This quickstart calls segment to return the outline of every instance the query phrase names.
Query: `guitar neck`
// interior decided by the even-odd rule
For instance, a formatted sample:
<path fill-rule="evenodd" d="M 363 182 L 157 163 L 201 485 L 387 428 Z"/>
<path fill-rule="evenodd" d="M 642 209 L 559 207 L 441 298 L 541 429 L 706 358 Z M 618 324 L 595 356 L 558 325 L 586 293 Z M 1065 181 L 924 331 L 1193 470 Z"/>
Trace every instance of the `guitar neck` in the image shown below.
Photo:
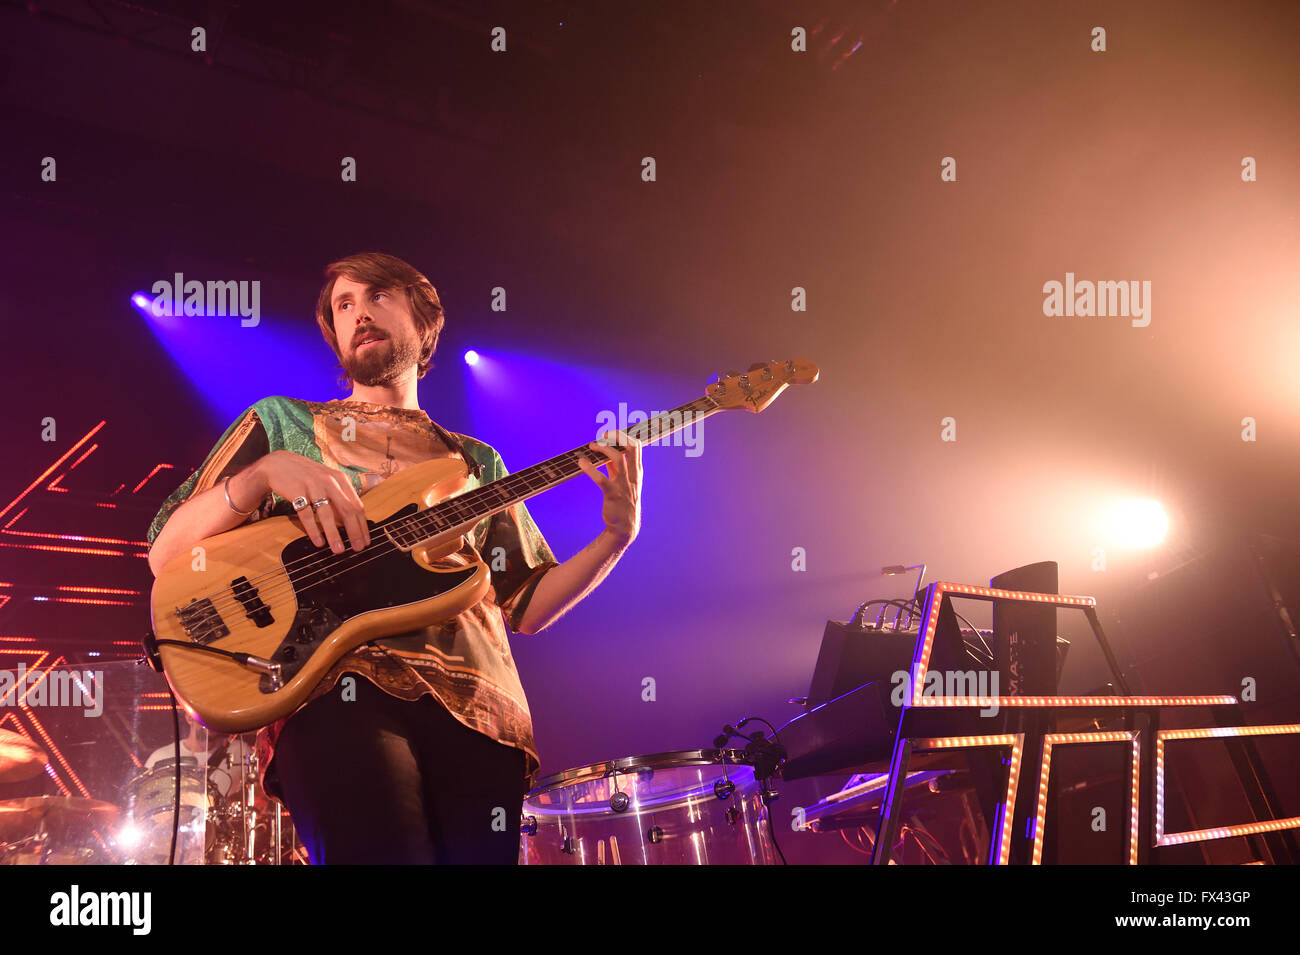
<path fill-rule="evenodd" d="M 584 473 L 578 463 L 581 457 L 598 464 L 606 459 L 584 444 L 520 471 L 508 475 L 387 525 L 384 531 L 402 548 L 414 547 L 452 529 L 475 525 L 480 521 Z M 722 409 L 717 401 L 707 395 L 625 429 L 626 434 L 644 444 L 652 444 L 698 422 Z"/>

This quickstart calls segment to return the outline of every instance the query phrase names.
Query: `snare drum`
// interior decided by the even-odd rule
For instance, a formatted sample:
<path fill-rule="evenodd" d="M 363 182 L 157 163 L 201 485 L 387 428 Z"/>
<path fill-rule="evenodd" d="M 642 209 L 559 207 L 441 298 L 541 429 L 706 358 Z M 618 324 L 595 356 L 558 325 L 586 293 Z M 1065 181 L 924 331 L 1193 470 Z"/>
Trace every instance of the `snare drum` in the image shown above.
<path fill-rule="evenodd" d="M 693 750 L 626 758 L 567 771 L 544 778 L 524 799 L 520 864 L 750 865 L 775 863 L 760 786 L 742 752 L 731 750 Z"/>

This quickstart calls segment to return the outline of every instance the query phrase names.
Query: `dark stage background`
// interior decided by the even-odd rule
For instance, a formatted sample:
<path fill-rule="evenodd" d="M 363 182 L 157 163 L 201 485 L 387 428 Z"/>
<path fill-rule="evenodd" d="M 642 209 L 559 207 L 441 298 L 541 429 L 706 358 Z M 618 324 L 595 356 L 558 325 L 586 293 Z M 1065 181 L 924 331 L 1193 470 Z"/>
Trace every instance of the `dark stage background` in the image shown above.
<path fill-rule="evenodd" d="M 594 437 L 601 411 L 667 409 L 701 394 L 709 374 L 773 358 L 806 357 L 821 365 L 821 382 L 789 391 L 761 416 L 719 415 L 706 423 L 701 454 L 673 446 L 646 450 L 643 531 L 609 581 L 547 633 L 513 639 L 546 773 L 607 758 L 706 746 L 723 723 L 756 713 L 779 725 L 798 711 L 785 700 L 806 693 L 825 620 L 846 619 L 863 599 L 907 592 L 881 565 L 928 562 L 931 578 L 977 583 L 1018 564 L 1058 560 L 1062 591 L 1095 595 L 1134 682 L 1164 691 L 1235 692 L 1252 675 L 1275 703 L 1295 691 L 1253 648 L 1279 639 L 1242 548 L 1249 532 L 1294 542 L 1300 430 L 1300 137 L 1295 39 L 1300 11 L 1294 3 L 803 3 L 629 4 L 76 2 L 0 4 L 1 213 L 6 393 L 0 485 L 0 637 L 65 653 L 124 651 L 148 626 L 144 531 L 163 497 L 191 472 L 239 411 L 264 396 L 343 397 L 311 314 L 325 263 L 355 251 L 381 249 L 408 259 L 437 285 L 449 317 L 433 370 L 420 384 L 421 405 L 441 425 L 491 442 L 515 470 Z M 260 324 L 208 315 L 162 327 L 130 299 L 179 271 L 189 278 L 261 282 Z M 1150 322 L 1044 316 L 1042 286 L 1070 271 L 1082 279 L 1151 281 Z M 529 504 L 561 560 L 599 532 L 599 492 L 583 477 Z M 1099 529 L 1114 500 L 1157 498 L 1172 522 L 1161 547 L 1124 552 Z M 1108 678 L 1082 621 L 1061 614 L 1061 632 L 1073 640 L 1063 688 L 1085 692 Z M 207 54 L 190 51 L 192 26 L 207 27 Z M 808 53 L 790 51 L 793 27 L 808 29 Z M 33 598 L 96 593 L 103 605 Z M 507 52 L 490 51 L 494 26 L 506 28 Z M 358 181 L 341 181 L 342 158 L 355 157 Z M 1107 29 L 1106 52 L 1090 49 L 1095 25 Z M 1245 156 L 1257 160 L 1258 181 L 1242 182 Z M 957 181 L 941 180 L 943 157 L 956 159 Z M 41 181 L 44 157 L 56 159 L 57 181 Z M 793 288 L 806 289 L 807 311 L 791 310 Z M 654 157 L 656 180 L 642 181 L 642 158 Z"/>

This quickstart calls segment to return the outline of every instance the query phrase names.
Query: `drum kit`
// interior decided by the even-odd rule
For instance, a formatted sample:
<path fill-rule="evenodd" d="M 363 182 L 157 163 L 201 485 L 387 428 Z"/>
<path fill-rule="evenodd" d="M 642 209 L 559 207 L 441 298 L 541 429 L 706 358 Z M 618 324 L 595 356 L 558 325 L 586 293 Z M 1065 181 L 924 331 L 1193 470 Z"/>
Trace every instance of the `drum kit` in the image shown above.
<path fill-rule="evenodd" d="M 244 746 L 236 766 L 219 751 L 216 758 L 187 755 L 159 759 L 121 788 L 121 804 L 90 798 L 46 795 L 30 796 L 0 801 L 0 865 L 49 864 L 168 864 L 278 864 L 292 860 L 292 844 L 286 853 L 280 809 L 256 786 L 256 763 L 250 747 Z M 0 783 L 22 783 L 43 775 L 49 756 L 32 741 L 16 733 L 0 729 Z M 225 793 L 214 781 L 217 766 L 234 778 Z M 175 858 L 171 860 L 173 829 L 176 836 Z"/>
<path fill-rule="evenodd" d="M 727 724 L 713 740 L 713 748 L 630 757 L 569 770 L 546 777 L 524 797 L 520 857 L 521 864 L 598 865 L 760 865 L 785 862 L 771 822 L 770 806 L 779 797 L 771 782 L 788 755 L 773 726 L 770 740 L 762 731 L 742 733 L 746 723 L 767 721 L 751 717 L 734 726 Z M 727 748 L 736 738 L 745 741 L 744 749 Z"/>
<path fill-rule="evenodd" d="M 572 769 L 543 778 L 524 800 L 520 861 L 524 864 L 772 864 L 779 859 L 768 821 L 768 804 L 777 796 L 770 786 L 770 762 L 752 751 L 719 747 L 625 758 Z M 182 753 L 155 759 L 120 788 L 118 801 L 59 795 L 32 795 L 0 801 L 0 865 L 153 864 L 288 864 L 299 860 L 296 842 L 279 809 L 256 784 L 256 762 L 250 745 L 215 746 L 213 755 Z M 39 782 L 49 761 L 48 753 L 25 736 L 0 729 L 0 784 Z M 173 829 L 177 848 L 172 859 Z"/>
<path fill-rule="evenodd" d="M 585 865 L 589 864 L 700 865 L 774 864 L 777 854 L 767 826 L 767 805 L 776 794 L 756 777 L 754 762 L 739 750 L 705 749 L 626 758 L 582 767 L 546 777 L 524 798 L 520 861 L 524 864 Z"/>

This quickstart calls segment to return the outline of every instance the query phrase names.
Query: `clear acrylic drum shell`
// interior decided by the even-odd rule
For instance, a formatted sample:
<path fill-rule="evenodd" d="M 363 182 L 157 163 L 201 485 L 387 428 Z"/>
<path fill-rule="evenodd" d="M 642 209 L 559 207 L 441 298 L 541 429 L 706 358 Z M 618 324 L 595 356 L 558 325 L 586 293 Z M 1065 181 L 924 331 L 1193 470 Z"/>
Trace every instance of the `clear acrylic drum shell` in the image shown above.
<path fill-rule="evenodd" d="M 536 820 L 536 834 L 521 834 L 521 863 L 571 865 L 594 864 L 769 864 L 774 860 L 753 767 L 743 763 L 741 753 L 728 750 L 726 764 L 717 760 L 715 750 L 697 750 L 633 757 L 571 770 L 546 778 L 524 798 L 523 815 Z M 723 801 L 717 797 L 714 784 L 725 779 L 736 785 L 734 795 Z M 609 803 L 617 791 L 626 794 L 630 802 L 625 812 L 616 812 Z"/>
<path fill-rule="evenodd" d="M 205 824 L 212 802 L 206 768 L 192 757 L 182 757 L 181 762 L 180 815 L 174 818 L 176 801 L 176 761 L 171 758 L 159 760 L 158 764 L 131 780 L 125 789 L 129 831 L 134 830 L 123 848 L 126 862 L 137 864 L 163 864 L 167 861 L 171 830 L 175 821 L 179 833 L 188 835 L 197 834 L 204 842 L 205 853 L 209 848 L 213 834 Z"/>

